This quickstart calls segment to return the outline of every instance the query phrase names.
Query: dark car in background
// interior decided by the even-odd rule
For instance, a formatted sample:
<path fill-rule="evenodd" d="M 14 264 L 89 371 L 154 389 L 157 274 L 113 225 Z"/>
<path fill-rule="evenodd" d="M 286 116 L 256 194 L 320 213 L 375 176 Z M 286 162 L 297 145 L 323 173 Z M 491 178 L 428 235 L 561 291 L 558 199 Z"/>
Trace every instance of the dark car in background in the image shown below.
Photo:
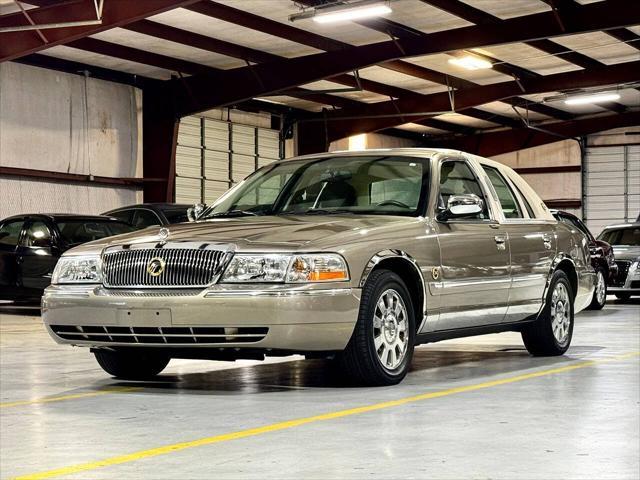
<path fill-rule="evenodd" d="M 568 212 L 552 210 L 552 213 L 556 219 L 581 232 L 585 235 L 588 241 L 591 258 L 591 263 L 597 274 L 596 287 L 592 302 L 588 308 L 598 310 L 603 308 L 606 303 L 607 285 L 614 284 L 618 271 L 618 266 L 615 261 L 614 250 L 610 244 L 601 239 L 596 239 L 587 227 L 584 222 L 574 215 Z"/>
<path fill-rule="evenodd" d="M 26 214 L 9 217 L 0 221 L 0 306 L 11 307 L 38 307 L 44 289 L 50 284 L 53 271 L 59 258 L 66 250 L 83 243 L 133 231 L 133 227 L 117 219 L 104 216 L 99 216 L 64 214 Z"/>
<path fill-rule="evenodd" d="M 640 222 L 615 225 L 605 227 L 598 237 L 599 240 L 607 242 L 613 247 L 614 252 L 619 271 L 617 277 L 609 285 L 609 292 L 615 294 L 617 298 L 624 301 L 628 300 L 632 296 L 640 296 Z"/>
<path fill-rule="evenodd" d="M 114 217 L 131 225 L 136 229 L 140 229 L 156 225 L 164 225 L 187 222 L 188 221 L 187 210 L 193 206 L 188 204 L 158 203 L 143 203 L 145 204 L 130 205 L 105 212 L 102 214 Z"/>

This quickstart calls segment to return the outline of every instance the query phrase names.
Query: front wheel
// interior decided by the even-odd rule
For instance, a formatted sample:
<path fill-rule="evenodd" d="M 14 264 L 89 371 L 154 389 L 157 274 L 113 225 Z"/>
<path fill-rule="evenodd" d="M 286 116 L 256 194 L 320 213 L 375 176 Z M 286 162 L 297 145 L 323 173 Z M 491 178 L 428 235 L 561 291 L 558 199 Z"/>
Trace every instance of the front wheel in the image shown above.
<path fill-rule="evenodd" d="M 596 284 L 595 289 L 592 300 L 588 308 L 592 310 L 599 310 L 603 308 L 606 303 L 607 287 L 604 273 L 602 269 L 598 269 L 596 273 Z"/>
<path fill-rule="evenodd" d="M 363 289 L 359 314 L 354 331 L 347 347 L 339 356 L 338 360 L 343 371 L 358 384 L 374 386 L 391 385 L 399 383 L 407 374 L 413 354 L 415 339 L 415 316 L 410 296 L 405 284 L 398 275 L 388 270 L 381 269 L 373 271 Z"/>
<path fill-rule="evenodd" d="M 98 363 L 103 370 L 113 376 L 118 378 L 132 380 L 143 380 L 152 378 L 159 374 L 169 363 L 170 358 L 160 353 L 144 351 L 123 351 L 101 350 L 95 350 L 94 354 Z"/>
<path fill-rule="evenodd" d="M 563 271 L 559 270 L 552 275 L 544 308 L 537 320 L 522 331 L 522 337 L 526 348 L 533 356 L 555 356 L 564 354 L 568 349 L 572 338 L 574 323 L 574 310 L 572 289 L 567 276 Z"/>

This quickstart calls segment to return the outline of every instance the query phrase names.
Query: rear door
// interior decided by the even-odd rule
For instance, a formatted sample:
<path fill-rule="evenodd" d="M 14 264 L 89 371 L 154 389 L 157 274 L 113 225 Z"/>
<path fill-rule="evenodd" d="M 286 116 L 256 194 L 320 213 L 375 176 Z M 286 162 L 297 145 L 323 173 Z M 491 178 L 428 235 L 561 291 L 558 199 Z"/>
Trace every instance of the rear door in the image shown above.
<path fill-rule="evenodd" d="M 556 238 L 553 222 L 534 218 L 532 209 L 525 198 L 502 171 L 492 166 L 482 165 L 496 196 L 501 209 L 500 213 L 502 226 L 509 238 L 511 250 L 511 268 L 512 282 L 509 294 L 509 306 L 504 322 L 516 322 L 538 313 L 542 303 L 546 283 L 556 251 Z"/>
<path fill-rule="evenodd" d="M 0 300 L 7 301 L 12 301 L 20 298 L 24 294 L 19 281 L 19 266 L 17 260 L 18 256 L 17 251 L 20 238 L 22 234 L 24 223 L 24 218 L 14 219 L 6 220 L 0 224 Z"/>
<path fill-rule="evenodd" d="M 510 281 L 510 247 L 507 233 L 496 220 L 492 205 L 489 201 L 486 187 L 474 172 L 474 165 L 465 159 L 446 159 L 440 163 L 440 173 L 438 202 L 443 209 L 451 195 L 468 194 L 475 194 L 484 200 L 484 211 L 476 217 L 435 222 L 441 254 L 441 310 L 436 330 L 444 330 L 502 323 L 506 314 Z"/>

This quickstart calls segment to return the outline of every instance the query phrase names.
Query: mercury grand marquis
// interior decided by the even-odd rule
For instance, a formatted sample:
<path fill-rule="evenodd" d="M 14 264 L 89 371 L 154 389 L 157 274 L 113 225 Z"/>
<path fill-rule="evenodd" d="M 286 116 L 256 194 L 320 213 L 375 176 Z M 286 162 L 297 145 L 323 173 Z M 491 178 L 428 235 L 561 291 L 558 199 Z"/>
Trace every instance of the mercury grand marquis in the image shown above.
<path fill-rule="evenodd" d="M 571 345 L 575 314 L 591 303 L 595 281 L 586 236 L 557 222 L 532 188 L 517 173 L 502 164 L 458 151 L 435 149 L 393 149 L 321 154 L 278 161 L 261 168 L 202 211 L 195 222 L 156 227 L 85 244 L 66 252 L 58 263 L 42 303 L 44 324 L 56 342 L 90 348 L 100 365 L 108 374 L 125 379 L 146 379 L 161 373 L 171 358 L 229 360 L 301 354 L 311 358 L 330 358 L 357 385 L 386 385 L 399 383 L 408 372 L 415 345 L 446 339 L 506 331 L 520 331 L 527 350 L 534 356 L 563 355 Z"/>

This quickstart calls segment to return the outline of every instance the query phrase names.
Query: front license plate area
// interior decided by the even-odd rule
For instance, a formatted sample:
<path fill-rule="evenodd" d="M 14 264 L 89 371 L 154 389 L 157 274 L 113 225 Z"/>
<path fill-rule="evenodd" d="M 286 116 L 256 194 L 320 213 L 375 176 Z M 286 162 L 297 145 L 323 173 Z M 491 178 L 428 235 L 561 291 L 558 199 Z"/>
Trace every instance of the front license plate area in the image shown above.
<path fill-rule="evenodd" d="M 171 309 L 118 309 L 116 317 L 117 324 L 123 326 L 135 326 L 164 327 L 171 327 Z"/>

